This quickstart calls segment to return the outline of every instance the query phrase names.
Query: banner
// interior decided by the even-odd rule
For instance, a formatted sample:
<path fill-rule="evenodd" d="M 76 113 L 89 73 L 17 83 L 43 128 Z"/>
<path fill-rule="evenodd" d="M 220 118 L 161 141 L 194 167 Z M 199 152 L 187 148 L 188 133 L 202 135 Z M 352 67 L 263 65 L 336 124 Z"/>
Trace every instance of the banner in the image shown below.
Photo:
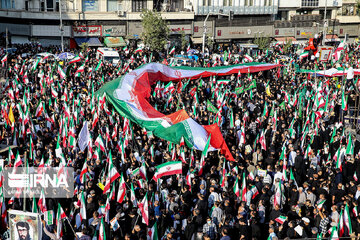
<path fill-rule="evenodd" d="M 81 151 L 83 152 L 88 145 L 89 141 L 89 136 L 90 134 L 88 128 L 88 123 L 89 122 L 85 121 L 81 130 L 79 134 L 78 140 L 78 144 Z"/>
<path fill-rule="evenodd" d="M 256 72 L 263 71 L 275 68 L 281 65 L 266 63 L 257 63 L 253 62 L 239 65 L 205 68 L 181 67 L 170 67 L 157 63 L 152 63 L 144 65 L 136 69 L 122 77 L 114 80 L 103 86 L 97 93 L 101 97 L 105 92 L 107 101 L 113 104 L 116 110 L 123 116 L 136 123 L 147 130 L 152 131 L 155 136 L 179 145 L 182 136 L 188 147 L 198 150 L 203 151 L 210 134 L 212 135 L 210 143 L 209 151 L 221 150 L 221 153 L 225 155 L 225 158 L 232 161 L 234 160 L 226 144 L 219 128 L 217 124 L 207 125 L 201 125 L 188 116 L 185 110 L 181 110 L 171 114 L 165 115 L 159 112 L 148 102 L 151 92 L 151 86 L 158 81 L 163 82 L 178 81 L 184 79 L 195 79 L 208 77 L 216 75 L 222 76 L 240 73 Z"/>
<path fill-rule="evenodd" d="M 42 230 L 40 218 L 40 215 L 37 213 L 26 212 L 14 210 L 9 210 L 8 213 L 9 218 L 10 234 L 10 239 L 13 240 L 41 240 L 42 238 Z"/>

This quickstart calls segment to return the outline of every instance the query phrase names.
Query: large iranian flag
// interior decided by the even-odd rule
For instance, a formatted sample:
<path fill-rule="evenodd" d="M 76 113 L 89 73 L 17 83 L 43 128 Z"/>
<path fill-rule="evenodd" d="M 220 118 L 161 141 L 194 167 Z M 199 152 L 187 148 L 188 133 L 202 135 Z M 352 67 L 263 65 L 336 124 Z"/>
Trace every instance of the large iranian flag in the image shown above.
<path fill-rule="evenodd" d="M 177 67 L 171 67 L 158 63 L 152 63 L 144 65 L 123 76 L 112 81 L 103 86 L 97 93 L 100 97 L 105 93 L 108 101 L 112 103 L 118 112 L 123 116 L 136 123 L 147 130 L 152 132 L 156 136 L 176 144 L 179 144 L 182 137 L 183 137 L 188 147 L 198 150 L 203 151 L 209 135 L 212 134 L 209 151 L 220 150 L 225 156 L 227 160 L 234 160 L 224 140 L 217 124 L 209 125 L 201 125 L 188 116 L 185 110 L 180 110 L 174 113 L 167 115 L 161 113 L 154 108 L 148 101 L 151 94 L 151 86 L 158 81 L 165 83 L 172 81 L 175 82 L 185 79 L 195 79 L 204 78 L 217 75 L 222 76 L 241 73 L 256 72 L 268 70 L 281 65 L 275 64 L 250 62 L 245 64 L 207 68 Z"/>
<path fill-rule="evenodd" d="M 182 162 L 180 161 L 170 161 L 172 162 L 167 162 L 156 166 L 156 170 L 153 178 L 155 182 L 156 181 L 160 178 L 164 176 L 167 176 L 177 174 L 181 174 L 182 172 Z"/>

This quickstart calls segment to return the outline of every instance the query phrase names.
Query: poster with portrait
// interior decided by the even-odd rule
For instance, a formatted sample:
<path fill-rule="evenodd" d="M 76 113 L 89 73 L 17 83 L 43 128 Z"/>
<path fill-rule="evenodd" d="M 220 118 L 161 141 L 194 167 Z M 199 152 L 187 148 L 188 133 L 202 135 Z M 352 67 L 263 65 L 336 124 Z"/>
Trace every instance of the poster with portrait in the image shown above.
<path fill-rule="evenodd" d="M 8 211 L 8 215 L 10 230 L 10 239 L 13 240 L 40 240 L 41 238 L 42 231 L 41 230 L 41 225 L 40 216 L 38 213 L 26 212 L 14 210 L 10 210 Z"/>

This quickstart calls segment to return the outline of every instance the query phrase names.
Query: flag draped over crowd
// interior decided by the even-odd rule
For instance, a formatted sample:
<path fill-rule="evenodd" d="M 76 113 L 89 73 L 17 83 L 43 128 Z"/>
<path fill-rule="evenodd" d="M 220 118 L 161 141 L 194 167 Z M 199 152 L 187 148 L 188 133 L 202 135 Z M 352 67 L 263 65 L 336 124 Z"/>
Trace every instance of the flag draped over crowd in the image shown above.
<path fill-rule="evenodd" d="M 213 135 L 209 151 L 220 149 L 228 160 L 234 160 L 225 142 L 217 125 L 202 126 L 188 116 L 184 109 L 169 115 L 165 115 L 154 109 L 147 100 L 150 95 L 151 85 L 158 81 L 163 82 L 178 81 L 184 79 L 196 79 L 201 77 L 220 76 L 228 75 L 241 72 L 243 73 L 264 71 L 280 66 L 275 64 L 257 63 L 244 64 L 227 67 L 220 67 L 211 69 L 207 68 L 201 68 L 197 69 L 184 67 L 178 68 L 173 68 L 165 66 L 161 64 L 151 63 L 137 69 L 126 75 L 107 84 L 98 92 L 99 96 L 105 94 L 107 98 L 123 116 L 135 122 L 141 126 L 152 132 L 159 137 L 174 143 L 180 143 L 180 139 L 183 137 L 187 145 L 192 148 L 203 151 L 209 135 Z M 171 90 L 167 93 L 171 96 L 172 92 Z"/>

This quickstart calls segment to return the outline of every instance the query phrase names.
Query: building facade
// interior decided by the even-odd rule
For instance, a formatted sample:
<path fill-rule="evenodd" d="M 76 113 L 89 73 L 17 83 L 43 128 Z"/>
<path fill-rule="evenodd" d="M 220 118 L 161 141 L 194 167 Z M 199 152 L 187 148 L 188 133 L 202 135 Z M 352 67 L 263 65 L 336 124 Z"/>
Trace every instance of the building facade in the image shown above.
<path fill-rule="evenodd" d="M 30 41 L 38 41 L 44 45 L 59 44 L 61 32 L 59 27 L 60 9 L 63 21 L 63 33 L 66 43 L 73 46 L 85 41 L 93 41 L 94 45 L 117 38 L 135 40 L 140 39 L 142 30 L 141 19 L 141 12 L 145 9 L 153 9 L 161 12 L 162 17 L 168 22 L 172 39 L 184 34 L 195 44 L 201 44 L 204 28 L 204 21 L 207 17 L 206 26 L 206 35 L 212 38 L 217 42 L 247 42 L 260 35 L 277 38 L 286 37 L 291 37 L 298 40 L 310 38 L 324 29 L 324 20 L 326 16 L 326 30 L 329 35 L 336 35 L 336 39 L 347 36 L 351 40 L 358 36 L 360 19 L 356 0 L 214 0 L 0 0 L 0 32 L 9 31 L 12 43 L 20 43 Z M 220 17 L 219 13 L 223 15 L 234 14 L 230 21 L 226 16 Z"/>

